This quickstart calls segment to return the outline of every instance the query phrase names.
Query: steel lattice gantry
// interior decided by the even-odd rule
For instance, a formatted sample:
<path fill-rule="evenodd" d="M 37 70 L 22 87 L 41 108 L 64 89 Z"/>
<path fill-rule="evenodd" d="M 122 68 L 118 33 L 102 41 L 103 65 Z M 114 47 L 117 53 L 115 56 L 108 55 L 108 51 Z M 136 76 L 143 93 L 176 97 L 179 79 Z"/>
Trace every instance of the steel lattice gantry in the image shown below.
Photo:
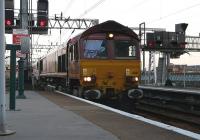
<path fill-rule="evenodd" d="M 49 18 L 49 27 L 47 28 L 52 29 L 86 29 L 95 25 L 99 23 L 99 20 L 97 19 L 70 19 L 70 17 L 68 18 L 56 17 L 55 15 L 55 18 Z"/>

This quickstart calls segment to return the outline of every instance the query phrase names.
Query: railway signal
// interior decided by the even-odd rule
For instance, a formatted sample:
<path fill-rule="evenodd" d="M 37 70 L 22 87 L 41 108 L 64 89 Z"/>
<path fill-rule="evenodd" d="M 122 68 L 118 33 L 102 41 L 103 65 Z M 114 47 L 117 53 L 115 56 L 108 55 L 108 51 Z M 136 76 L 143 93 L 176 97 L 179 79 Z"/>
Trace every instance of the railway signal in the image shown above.
<path fill-rule="evenodd" d="M 37 3 L 37 25 L 38 33 L 44 33 L 46 32 L 47 34 L 48 30 L 48 12 L 49 14 L 48 6 L 49 8 L 48 4 L 48 0 L 38 0 Z"/>
<path fill-rule="evenodd" d="M 185 34 L 185 31 L 188 25 L 187 23 L 181 23 L 179 24 L 175 24 L 175 32 Z"/>
<path fill-rule="evenodd" d="M 14 25 L 14 4 L 13 0 L 6 0 L 5 3 L 5 27 L 6 31 L 8 31 L 12 32 L 12 29 Z"/>
<path fill-rule="evenodd" d="M 5 19 L 5 26 L 12 26 L 13 24 L 13 23 L 12 19 Z"/>
<path fill-rule="evenodd" d="M 98 24 L 98 20 L 96 19 L 72 19 L 70 18 L 71 17 L 65 18 L 61 15 L 61 17 L 55 15 L 55 18 L 49 18 L 49 4 L 48 0 L 37 0 L 37 12 L 35 13 L 29 13 L 28 11 L 22 12 L 23 8 L 19 8 L 22 10 L 18 11 L 14 10 L 14 0 L 6 0 L 5 3 L 5 31 L 8 35 L 13 33 L 13 29 L 20 29 L 23 22 L 23 27 L 27 29 L 29 29 L 29 33 L 32 34 L 47 34 L 49 29 L 86 29 L 94 25 Z M 22 21 L 21 15 L 23 15 L 27 18 L 23 18 L 23 20 Z M 24 13 L 25 14 L 20 14 L 20 12 Z"/>
<path fill-rule="evenodd" d="M 37 19 L 36 24 L 35 26 L 34 22 L 35 23 L 34 19 L 34 15 L 29 13 L 27 13 L 28 15 L 28 21 L 29 28 L 31 28 L 32 33 L 37 34 L 47 34 L 48 32 L 48 22 L 49 16 L 48 18 L 49 12 L 48 0 L 38 0 L 37 2 L 37 6 L 36 21 Z M 6 0 L 5 3 L 5 32 L 11 34 L 13 33 L 13 29 L 19 29 L 21 25 L 22 24 L 19 24 L 23 22 L 21 18 L 17 17 L 14 16 L 14 0 Z M 20 13 L 19 14 L 20 16 Z"/>
<path fill-rule="evenodd" d="M 176 24 L 175 27 L 175 32 L 159 31 L 155 31 L 152 33 L 147 33 L 147 45 L 143 50 L 151 51 L 155 51 L 166 52 L 171 54 L 171 57 L 176 58 L 180 56 L 180 55 L 184 53 L 186 41 L 185 43 L 185 31 L 188 25 L 189 24 L 183 23 L 179 24 Z"/>
<path fill-rule="evenodd" d="M 39 27 L 43 27 L 47 26 L 47 24 L 46 20 L 41 20 L 39 23 Z"/>

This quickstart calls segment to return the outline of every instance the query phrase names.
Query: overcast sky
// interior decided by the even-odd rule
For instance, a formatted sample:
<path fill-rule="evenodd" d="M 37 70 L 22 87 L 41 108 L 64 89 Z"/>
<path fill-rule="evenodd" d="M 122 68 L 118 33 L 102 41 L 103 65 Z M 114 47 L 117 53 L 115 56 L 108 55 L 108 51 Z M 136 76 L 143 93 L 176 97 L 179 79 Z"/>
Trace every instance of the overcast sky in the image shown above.
<path fill-rule="evenodd" d="M 49 8 L 50 16 L 63 12 L 65 17 L 78 18 L 86 18 L 97 19 L 101 22 L 108 20 L 114 20 L 123 24 L 130 27 L 138 27 L 140 23 L 145 22 L 147 27 L 156 28 L 166 28 L 167 31 L 175 31 L 175 24 L 180 23 L 189 23 L 186 33 L 188 35 L 199 36 L 200 29 L 199 24 L 200 26 L 200 20 L 199 16 L 200 12 L 200 0 L 49 0 Z M 44 37 L 47 42 L 63 42 L 67 40 L 71 31 L 62 31 L 61 38 L 59 37 L 59 31 L 53 31 L 51 36 L 39 37 L 39 43 L 44 43 Z M 189 55 L 187 54 L 181 57 L 181 59 L 174 61 L 172 59 L 172 62 L 191 65 L 196 64 L 195 60 L 199 59 L 200 52 L 193 54 Z M 19 0 L 15 0 L 15 8 L 19 8 Z M 33 8 L 36 9 L 36 4 L 37 0 L 33 0 Z M 78 31 L 73 34 L 74 36 Z M 33 37 L 37 39 L 37 36 Z"/>
<path fill-rule="evenodd" d="M 50 15 L 63 11 L 65 16 L 67 17 L 69 16 L 73 18 L 78 18 L 81 16 L 81 18 L 97 18 L 102 22 L 111 19 L 115 20 L 119 22 L 128 26 L 133 27 L 138 26 L 142 22 L 146 22 L 147 27 L 160 27 L 165 28 L 168 30 L 174 30 L 174 26 L 176 23 L 180 23 L 184 22 L 189 23 L 188 30 L 187 28 L 187 33 L 191 34 L 198 35 L 199 31 L 198 29 L 200 20 L 199 21 L 200 5 L 200 0 L 49 0 L 50 8 Z"/>

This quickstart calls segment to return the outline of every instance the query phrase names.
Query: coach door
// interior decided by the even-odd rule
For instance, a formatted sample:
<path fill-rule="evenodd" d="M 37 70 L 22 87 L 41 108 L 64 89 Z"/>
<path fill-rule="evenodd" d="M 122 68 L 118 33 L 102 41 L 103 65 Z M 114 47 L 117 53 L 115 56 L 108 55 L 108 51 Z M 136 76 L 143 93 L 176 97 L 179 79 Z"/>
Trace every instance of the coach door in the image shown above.
<path fill-rule="evenodd" d="M 68 61 L 69 59 L 68 63 L 69 77 L 73 79 L 78 79 L 79 77 L 79 54 L 78 47 L 78 43 L 73 44 L 69 45 L 68 54 Z"/>

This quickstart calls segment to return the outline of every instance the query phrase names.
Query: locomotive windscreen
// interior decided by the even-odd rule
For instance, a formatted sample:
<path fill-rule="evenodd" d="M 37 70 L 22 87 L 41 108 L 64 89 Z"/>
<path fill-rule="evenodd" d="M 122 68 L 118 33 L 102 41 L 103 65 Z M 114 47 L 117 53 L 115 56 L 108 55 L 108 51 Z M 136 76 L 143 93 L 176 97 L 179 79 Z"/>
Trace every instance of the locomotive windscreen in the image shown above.
<path fill-rule="evenodd" d="M 107 59 L 105 58 L 114 59 L 135 59 L 136 57 L 136 52 L 138 48 L 135 46 L 137 46 L 133 41 L 129 40 L 102 40 L 104 39 L 97 40 L 87 39 L 89 40 L 84 40 L 83 45 L 83 54 L 84 58 L 89 59 Z"/>
<path fill-rule="evenodd" d="M 122 59 L 120 58 L 131 59 L 135 57 L 136 57 L 136 45 L 134 45 L 134 43 L 130 41 L 122 40 L 117 40 L 115 41 L 114 42 L 114 52 L 115 58 Z"/>
<path fill-rule="evenodd" d="M 84 58 L 104 58 L 108 56 L 107 53 L 106 40 L 85 40 L 84 43 Z"/>

